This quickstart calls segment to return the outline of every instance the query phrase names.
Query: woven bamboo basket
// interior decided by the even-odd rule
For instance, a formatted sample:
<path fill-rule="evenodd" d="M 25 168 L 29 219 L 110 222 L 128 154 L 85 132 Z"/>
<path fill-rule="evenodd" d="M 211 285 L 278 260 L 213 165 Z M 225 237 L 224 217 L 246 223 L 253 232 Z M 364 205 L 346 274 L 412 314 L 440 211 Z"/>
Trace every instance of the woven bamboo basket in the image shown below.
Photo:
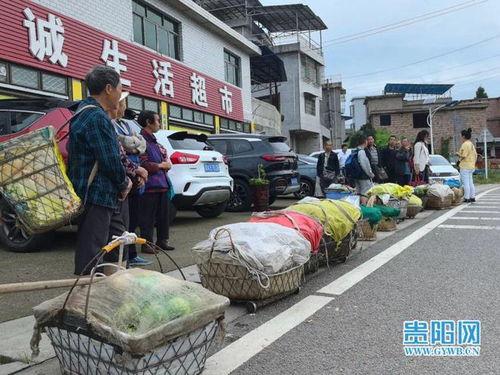
<path fill-rule="evenodd" d="M 359 234 L 357 226 L 338 244 L 333 238 L 325 234 L 322 241 L 320 245 L 319 258 L 319 265 L 326 265 L 327 263 L 344 262 L 347 258 L 352 250 L 356 248 Z"/>
<path fill-rule="evenodd" d="M 386 232 L 395 231 L 397 228 L 396 220 L 392 218 L 387 217 L 383 217 L 381 221 L 379 223 L 378 228 L 377 230 L 381 232 Z"/>
<path fill-rule="evenodd" d="M 268 288 L 263 288 L 256 277 L 250 273 L 244 266 L 232 264 L 221 263 L 211 260 L 209 262 L 198 264 L 202 286 L 217 294 L 223 295 L 233 300 L 245 301 L 254 300 L 261 300 L 280 295 L 290 293 L 299 289 L 303 279 L 304 269 L 303 265 L 295 267 L 286 271 L 272 275 L 268 275 L 269 279 L 269 284 Z"/>
<path fill-rule="evenodd" d="M 374 241 L 378 238 L 377 237 L 376 233 L 378 228 L 378 224 L 373 225 L 367 220 L 360 220 L 360 223 L 359 240 L 364 241 Z"/>
<path fill-rule="evenodd" d="M 418 213 L 422 210 L 422 206 L 410 205 L 407 208 L 407 210 L 406 217 L 411 219 L 415 218 Z"/>
<path fill-rule="evenodd" d="M 310 256 L 309 260 L 304 264 L 304 274 L 307 275 L 312 274 L 318 271 L 319 269 L 319 260 L 320 256 L 318 252 L 314 253 L 311 253 Z"/>
<path fill-rule="evenodd" d="M 448 196 L 444 198 L 445 199 L 436 196 L 430 195 L 429 194 L 426 204 L 426 208 L 429 209 L 438 209 L 436 210 L 448 208 L 452 205 L 453 200 L 453 196 L 451 195 Z"/>
<path fill-rule="evenodd" d="M 464 192 L 463 188 L 455 188 L 454 190 L 453 188 L 454 196 L 452 201 L 452 205 L 455 206 L 459 205 L 463 203 L 464 193 Z"/>

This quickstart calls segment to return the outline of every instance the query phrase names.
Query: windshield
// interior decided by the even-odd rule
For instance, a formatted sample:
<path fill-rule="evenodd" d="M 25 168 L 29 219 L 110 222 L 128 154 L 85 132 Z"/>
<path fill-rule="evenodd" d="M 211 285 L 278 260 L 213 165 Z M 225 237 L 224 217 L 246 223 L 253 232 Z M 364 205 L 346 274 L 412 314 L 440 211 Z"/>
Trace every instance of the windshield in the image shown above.
<path fill-rule="evenodd" d="M 290 146 L 287 144 L 283 142 L 276 142 L 270 141 L 270 145 L 272 146 L 273 151 L 275 151 L 277 153 L 287 153 L 291 151 Z"/>
<path fill-rule="evenodd" d="M 434 156 L 430 156 L 430 165 L 437 166 L 446 166 L 451 164 L 442 156 L 438 155 L 432 155 Z"/>

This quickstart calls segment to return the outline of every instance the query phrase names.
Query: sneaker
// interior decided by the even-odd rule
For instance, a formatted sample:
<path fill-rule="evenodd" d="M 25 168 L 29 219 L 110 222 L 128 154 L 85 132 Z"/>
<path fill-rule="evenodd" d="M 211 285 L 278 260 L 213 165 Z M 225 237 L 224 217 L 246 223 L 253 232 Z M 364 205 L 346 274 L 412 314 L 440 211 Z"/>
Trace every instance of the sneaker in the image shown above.
<path fill-rule="evenodd" d="M 152 263 L 150 260 L 143 258 L 139 256 L 137 256 L 134 258 L 129 260 L 128 262 L 130 266 L 146 266 L 152 264 Z"/>
<path fill-rule="evenodd" d="M 474 203 L 476 202 L 476 199 L 475 198 L 471 198 L 469 201 L 469 202 Z"/>
<path fill-rule="evenodd" d="M 464 199 L 463 202 L 465 203 L 469 203 L 472 201 L 469 199 Z"/>

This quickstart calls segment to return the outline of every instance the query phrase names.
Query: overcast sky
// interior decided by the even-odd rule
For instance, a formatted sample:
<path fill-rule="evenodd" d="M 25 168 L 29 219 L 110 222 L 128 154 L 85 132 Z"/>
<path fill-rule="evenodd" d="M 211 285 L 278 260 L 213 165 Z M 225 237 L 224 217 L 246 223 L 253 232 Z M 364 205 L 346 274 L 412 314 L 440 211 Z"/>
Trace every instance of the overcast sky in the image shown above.
<path fill-rule="evenodd" d="M 380 94 L 386 82 L 401 83 L 455 83 L 451 92 L 454 99 L 464 99 L 473 97 L 478 86 L 482 84 L 490 97 L 500 97 L 500 0 L 476 0 L 478 4 L 458 11 L 399 28 L 345 43 L 325 46 L 324 51 L 326 62 L 326 75 L 341 75 L 348 97 Z M 324 43 L 329 40 L 383 26 L 467 2 L 467 0 L 299 0 L 299 2 L 309 5 L 313 11 L 323 19 L 329 29 L 323 32 Z M 399 67 L 467 46 L 492 37 L 493 39 L 448 55 L 399 69 Z M 264 5 L 285 4 L 294 3 L 294 0 L 261 0 Z M 390 69 L 394 70 L 358 77 L 354 76 Z"/>

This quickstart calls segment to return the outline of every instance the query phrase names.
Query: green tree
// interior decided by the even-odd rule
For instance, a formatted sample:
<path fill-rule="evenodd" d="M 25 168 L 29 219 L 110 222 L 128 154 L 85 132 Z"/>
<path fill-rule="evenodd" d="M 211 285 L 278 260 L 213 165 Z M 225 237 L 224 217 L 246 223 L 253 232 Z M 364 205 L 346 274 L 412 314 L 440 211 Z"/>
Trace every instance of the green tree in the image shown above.
<path fill-rule="evenodd" d="M 482 86 L 479 86 L 477 90 L 476 89 L 476 94 L 475 99 L 489 98 L 488 97 L 488 95 L 485 90 Z"/>
<path fill-rule="evenodd" d="M 362 126 L 359 130 L 354 132 L 350 134 L 349 139 L 349 148 L 357 148 L 359 139 L 362 136 L 368 137 L 369 136 L 374 136 L 377 147 L 383 147 L 387 145 L 389 138 L 391 134 L 383 129 L 374 129 L 369 123 Z"/>

